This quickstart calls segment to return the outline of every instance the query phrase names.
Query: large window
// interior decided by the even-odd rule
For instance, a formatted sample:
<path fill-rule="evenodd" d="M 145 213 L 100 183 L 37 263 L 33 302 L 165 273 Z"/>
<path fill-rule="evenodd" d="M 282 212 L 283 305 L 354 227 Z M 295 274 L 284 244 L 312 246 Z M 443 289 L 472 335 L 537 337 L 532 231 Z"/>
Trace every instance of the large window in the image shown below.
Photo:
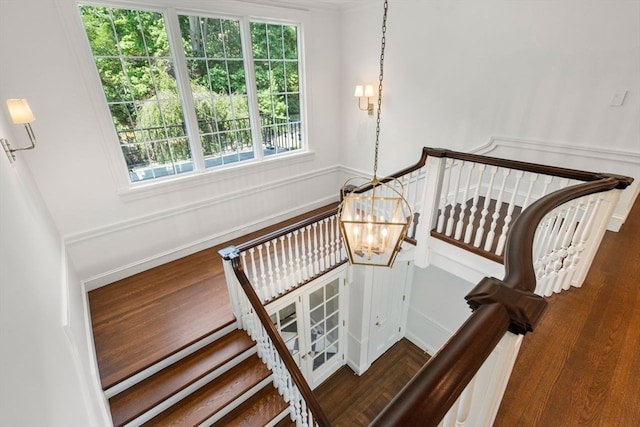
<path fill-rule="evenodd" d="M 80 5 L 80 12 L 131 182 L 163 178 L 185 173 L 196 173 L 227 164 L 285 154 L 303 148 L 300 81 L 299 26 L 274 23 L 157 11 L 120 9 L 100 6 Z"/>

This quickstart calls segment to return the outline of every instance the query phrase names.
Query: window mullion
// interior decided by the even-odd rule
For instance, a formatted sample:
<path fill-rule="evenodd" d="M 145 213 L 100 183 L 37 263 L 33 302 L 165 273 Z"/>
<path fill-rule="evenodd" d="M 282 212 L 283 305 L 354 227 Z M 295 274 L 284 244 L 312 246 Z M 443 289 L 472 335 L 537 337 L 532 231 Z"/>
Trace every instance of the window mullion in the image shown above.
<path fill-rule="evenodd" d="M 252 139 L 254 142 L 253 146 L 255 158 L 260 161 L 264 156 L 264 151 L 262 137 L 261 120 L 259 110 L 257 87 L 256 80 L 250 26 L 250 21 L 246 17 L 240 19 L 240 23 L 245 70 L 250 117 Z"/>
<path fill-rule="evenodd" d="M 194 165 L 194 170 L 199 171 L 205 170 L 204 158 L 194 101 L 188 71 L 186 57 L 183 47 L 181 33 L 177 14 L 175 9 L 171 8 L 166 11 L 167 20 L 166 24 L 170 48 L 174 55 L 175 76 L 179 94 L 181 98 L 186 131 L 189 138 Z"/>

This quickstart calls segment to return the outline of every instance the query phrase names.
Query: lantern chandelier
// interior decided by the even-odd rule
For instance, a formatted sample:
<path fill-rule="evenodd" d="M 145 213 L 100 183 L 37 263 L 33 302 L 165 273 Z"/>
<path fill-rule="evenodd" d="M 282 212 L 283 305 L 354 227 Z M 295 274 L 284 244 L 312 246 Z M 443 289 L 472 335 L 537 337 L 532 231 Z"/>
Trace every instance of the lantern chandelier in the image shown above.
<path fill-rule="evenodd" d="M 342 198 L 338 213 L 341 233 L 347 249 L 350 264 L 384 266 L 391 267 L 407 233 L 411 217 L 411 209 L 404 196 L 401 182 L 393 177 L 378 179 L 377 174 L 383 77 L 384 55 L 386 40 L 386 24 L 389 1 L 385 0 L 383 17 L 377 107 L 377 113 L 373 178 L 358 177 L 348 180 L 344 185 L 341 192 Z M 359 186 L 354 184 L 360 182 Z"/>

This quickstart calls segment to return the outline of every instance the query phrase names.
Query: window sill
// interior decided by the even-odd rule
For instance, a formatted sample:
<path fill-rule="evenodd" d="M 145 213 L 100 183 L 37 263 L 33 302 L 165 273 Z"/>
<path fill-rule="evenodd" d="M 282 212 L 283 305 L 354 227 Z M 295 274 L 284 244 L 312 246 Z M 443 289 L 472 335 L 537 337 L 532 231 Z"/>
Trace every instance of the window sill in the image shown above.
<path fill-rule="evenodd" d="M 123 201 L 131 201 L 161 195 L 202 185 L 214 184 L 219 181 L 263 172 L 275 169 L 284 169 L 291 165 L 311 161 L 316 156 L 312 150 L 255 161 L 248 161 L 241 164 L 237 163 L 198 173 L 193 173 L 153 182 L 130 184 L 127 188 L 122 188 L 117 192 Z"/>

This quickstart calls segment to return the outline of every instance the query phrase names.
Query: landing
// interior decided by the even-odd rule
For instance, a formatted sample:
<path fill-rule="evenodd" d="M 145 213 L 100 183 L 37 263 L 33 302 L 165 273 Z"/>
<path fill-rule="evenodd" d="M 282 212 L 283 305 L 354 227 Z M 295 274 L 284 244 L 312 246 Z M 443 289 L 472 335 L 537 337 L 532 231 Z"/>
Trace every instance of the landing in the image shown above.
<path fill-rule="evenodd" d="M 222 248 L 250 240 L 336 206 L 332 204 L 242 237 L 171 262 L 89 292 L 89 304 L 97 359 L 103 389 L 108 388 L 224 327 L 234 320 L 227 291 L 222 262 L 217 252 Z"/>

